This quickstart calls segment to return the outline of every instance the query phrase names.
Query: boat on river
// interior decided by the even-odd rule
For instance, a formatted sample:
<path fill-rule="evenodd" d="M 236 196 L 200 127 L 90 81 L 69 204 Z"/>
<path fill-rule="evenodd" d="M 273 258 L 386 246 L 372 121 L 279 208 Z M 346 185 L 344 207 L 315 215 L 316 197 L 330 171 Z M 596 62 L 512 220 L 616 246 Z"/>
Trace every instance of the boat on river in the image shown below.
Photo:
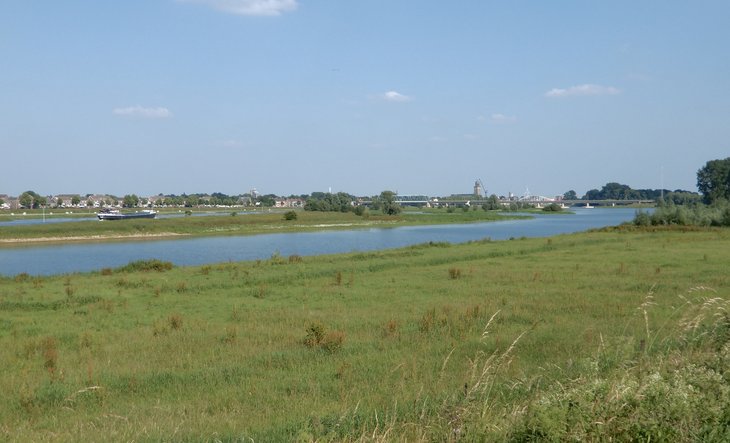
<path fill-rule="evenodd" d="M 97 213 L 98 220 L 115 220 L 134 219 L 138 219 L 142 218 L 151 219 L 156 217 L 157 213 L 152 210 L 145 210 L 136 212 L 128 213 L 123 213 L 118 210 L 103 209 Z"/>

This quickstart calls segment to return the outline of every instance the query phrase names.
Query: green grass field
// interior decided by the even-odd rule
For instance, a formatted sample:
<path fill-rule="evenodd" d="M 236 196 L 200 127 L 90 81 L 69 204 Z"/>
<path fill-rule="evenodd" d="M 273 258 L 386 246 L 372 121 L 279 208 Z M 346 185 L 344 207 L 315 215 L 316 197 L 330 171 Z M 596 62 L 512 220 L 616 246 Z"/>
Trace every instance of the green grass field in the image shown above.
<path fill-rule="evenodd" d="M 728 348 L 722 316 L 730 291 L 730 229 L 640 231 L 626 228 L 540 239 L 425 245 L 390 251 L 315 257 L 273 257 L 269 260 L 143 271 L 104 270 L 97 273 L 38 278 L 22 275 L 0 280 L 0 437 L 12 441 L 386 441 L 513 441 L 582 439 L 656 441 L 723 441 L 730 425 L 728 375 L 686 376 L 700 386 L 688 390 L 687 406 L 670 396 L 680 391 L 673 375 L 680 368 L 697 368 L 711 359 L 722 375 Z M 683 432 L 680 418 L 697 409 L 718 414 L 689 423 Z M 712 394 L 697 398 L 704 385 Z"/>
<path fill-rule="evenodd" d="M 112 221 L 86 221 L 42 224 L 19 226 L 5 226 L 0 229 L 0 246 L 38 240 L 62 242 L 73 241 L 98 241 L 132 237 L 185 235 L 196 236 L 225 235 L 245 235 L 278 232 L 293 232 L 328 229 L 348 229 L 429 224 L 464 223 L 504 220 L 506 217 L 494 211 L 475 210 L 464 212 L 460 210 L 450 213 L 443 210 L 432 210 L 406 211 L 396 216 L 386 216 L 374 211 L 364 218 L 351 213 L 297 211 L 297 220 L 285 220 L 282 211 L 248 213 L 238 212 L 233 216 L 228 213 L 224 215 Z"/>

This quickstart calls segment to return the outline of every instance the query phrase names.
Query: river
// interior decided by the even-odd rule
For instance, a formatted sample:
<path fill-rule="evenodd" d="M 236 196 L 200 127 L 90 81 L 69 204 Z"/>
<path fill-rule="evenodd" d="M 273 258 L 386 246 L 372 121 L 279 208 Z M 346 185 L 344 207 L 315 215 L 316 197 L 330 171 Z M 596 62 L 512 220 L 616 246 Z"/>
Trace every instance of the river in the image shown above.
<path fill-rule="evenodd" d="M 263 259 L 279 254 L 285 256 L 295 254 L 303 256 L 377 250 L 402 247 L 431 241 L 457 243 L 488 238 L 495 240 L 524 237 L 544 237 L 621 224 L 634 218 L 635 208 L 600 208 L 588 209 L 574 208 L 575 214 L 537 215 L 532 219 L 512 220 L 484 223 L 377 228 L 342 231 L 329 231 L 241 236 L 207 237 L 98 243 L 38 245 L 0 249 L 0 275 L 10 276 L 25 273 L 33 275 L 45 275 L 92 271 L 107 267 L 118 267 L 135 260 L 154 258 L 172 262 L 178 265 L 199 265 L 209 263 Z"/>

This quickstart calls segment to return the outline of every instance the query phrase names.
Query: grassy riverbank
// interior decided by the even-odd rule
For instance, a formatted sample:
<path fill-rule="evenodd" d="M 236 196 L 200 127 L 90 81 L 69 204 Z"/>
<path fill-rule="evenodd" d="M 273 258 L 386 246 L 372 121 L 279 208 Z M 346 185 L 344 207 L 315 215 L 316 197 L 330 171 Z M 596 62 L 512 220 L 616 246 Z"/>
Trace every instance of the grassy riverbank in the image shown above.
<path fill-rule="evenodd" d="M 505 217 L 493 211 L 457 211 L 450 213 L 444 210 L 426 210 L 424 211 L 406 211 L 396 216 L 387 216 L 374 212 L 365 217 L 359 216 L 352 213 L 297 211 L 297 220 L 284 220 L 283 211 L 275 212 L 238 212 L 233 216 L 229 213 L 222 215 L 198 216 L 150 219 L 139 219 L 115 221 L 85 221 L 0 227 L 0 246 L 33 242 L 99 241 L 116 239 L 179 236 L 244 235 L 279 232 L 292 232 L 331 229 L 348 229 L 378 227 L 389 227 L 424 224 L 467 223 L 505 219 Z"/>
<path fill-rule="evenodd" d="M 0 437 L 13 441 L 247 440 L 266 441 L 316 440 L 409 441 L 567 439 L 601 440 L 630 438 L 676 441 L 721 441 L 728 429 L 730 389 L 721 371 L 729 358 L 727 307 L 730 290 L 730 231 L 709 229 L 684 232 L 662 229 L 650 232 L 626 228 L 543 239 L 424 245 L 391 251 L 305 258 L 275 256 L 268 260 L 168 269 L 162 262 L 90 274 L 37 278 L 24 275 L 0 279 L 0 393 Z"/>

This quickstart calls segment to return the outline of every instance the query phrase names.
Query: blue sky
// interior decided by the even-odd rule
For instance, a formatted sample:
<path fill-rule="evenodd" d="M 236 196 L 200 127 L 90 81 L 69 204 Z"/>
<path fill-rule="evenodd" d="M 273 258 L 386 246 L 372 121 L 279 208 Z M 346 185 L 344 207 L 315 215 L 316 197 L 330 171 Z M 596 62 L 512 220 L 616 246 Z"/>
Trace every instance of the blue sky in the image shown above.
<path fill-rule="evenodd" d="M 15 195 L 30 189 L 43 194 L 70 193 L 152 194 L 206 192 L 243 193 L 254 187 L 261 192 L 285 195 L 329 190 L 372 196 L 387 188 L 406 194 L 444 195 L 470 192 L 475 179 L 482 179 L 489 193 L 557 195 L 574 188 L 579 194 L 613 180 L 638 188 L 696 189 L 696 172 L 707 160 L 730 157 L 730 1 L 587 1 L 283 0 L 4 0 L 0 6 L 0 192 Z"/>

